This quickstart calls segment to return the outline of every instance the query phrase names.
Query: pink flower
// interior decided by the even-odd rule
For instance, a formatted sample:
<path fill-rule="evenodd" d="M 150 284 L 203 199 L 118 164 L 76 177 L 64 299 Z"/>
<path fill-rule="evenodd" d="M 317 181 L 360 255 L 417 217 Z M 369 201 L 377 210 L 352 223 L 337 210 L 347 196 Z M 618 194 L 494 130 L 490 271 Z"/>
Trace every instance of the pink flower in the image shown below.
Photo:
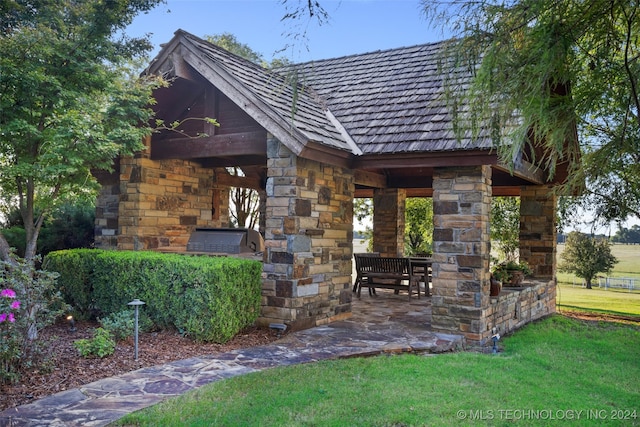
<path fill-rule="evenodd" d="M 11 289 L 2 289 L 4 290 L 0 291 L 0 297 L 15 298 L 16 296 L 16 292 Z"/>
<path fill-rule="evenodd" d="M 15 322 L 15 318 L 13 313 L 9 313 L 8 315 L 8 319 L 10 323 L 11 323 Z"/>
<path fill-rule="evenodd" d="M 20 301 L 17 300 L 11 303 L 10 308 L 16 310 L 20 308 Z"/>
<path fill-rule="evenodd" d="M 7 314 L 5 313 L 0 313 L 0 323 L 3 323 L 7 318 Z"/>

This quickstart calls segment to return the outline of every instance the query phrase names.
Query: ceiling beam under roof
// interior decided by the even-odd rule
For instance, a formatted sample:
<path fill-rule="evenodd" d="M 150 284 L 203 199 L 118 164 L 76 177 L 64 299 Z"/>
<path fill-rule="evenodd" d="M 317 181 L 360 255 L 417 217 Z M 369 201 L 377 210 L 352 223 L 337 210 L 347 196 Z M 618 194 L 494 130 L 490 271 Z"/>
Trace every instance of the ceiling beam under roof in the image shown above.
<path fill-rule="evenodd" d="M 354 170 L 354 181 L 356 185 L 361 185 L 369 187 L 378 188 L 387 188 L 387 183 L 385 175 L 368 171 L 360 170 Z"/>
<path fill-rule="evenodd" d="M 491 153 L 485 150 L 467 150 L 469 151 L 426 153 L 403 153 L 379 155 L 365 155 L 355 158 L 352 165 L 353 169 L 404 169 L 410 167 L 437 167 L 468 166 L 493 165 L 497 163 L 497 157 L 495 153 Z"/>
<path fill-rule="evenodd" d="M 216 183 L 222 185 L 234 187 L 244 188 L 248 188 L 256 190 L 262 190 L 265 188 L 263 180 L 258 178 L 243 176 L 236 176 L 228 174 L 218 174 L 216 178 Z"/>

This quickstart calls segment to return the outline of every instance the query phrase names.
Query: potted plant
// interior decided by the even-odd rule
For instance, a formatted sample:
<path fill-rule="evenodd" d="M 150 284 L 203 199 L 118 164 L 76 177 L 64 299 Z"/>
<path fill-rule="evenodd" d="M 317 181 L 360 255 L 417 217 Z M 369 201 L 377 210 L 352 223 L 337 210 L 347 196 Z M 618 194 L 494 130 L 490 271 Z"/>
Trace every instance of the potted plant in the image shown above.
<path fill-rule="evenodd" d="M 505 261 L 495 266 L 493 271 L 494 277 L 496 273 L 503 278 L 502 282 L 504 286 L 518 286 L 521 284 L 525 277 L 531 274 L 531 270 L 526 262 L 520 262 L 512 260 Z"/>
<path fill-rule="evenodd" d="M 509 275 L 502 265 L 498 264 L 492 268 L 491 272 L 490 283 L 490 296 L 497 296 L 500 294 L 503 284 L 509 280 Z"/>

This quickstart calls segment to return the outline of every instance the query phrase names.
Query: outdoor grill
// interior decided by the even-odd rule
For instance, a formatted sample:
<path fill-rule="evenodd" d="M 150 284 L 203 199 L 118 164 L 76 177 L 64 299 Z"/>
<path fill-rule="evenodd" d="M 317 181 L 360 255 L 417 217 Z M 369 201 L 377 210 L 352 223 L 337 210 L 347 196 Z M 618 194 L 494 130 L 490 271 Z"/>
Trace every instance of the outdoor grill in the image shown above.
<path fill-rule="evenodd" d="M 228 254 L 255 254 L 264 251 L 264 241 L 260 233 L 253 229 L 237 228 L 196 228 L 190 237 L 186 248 L 187 252 L 223 253 Z"/>

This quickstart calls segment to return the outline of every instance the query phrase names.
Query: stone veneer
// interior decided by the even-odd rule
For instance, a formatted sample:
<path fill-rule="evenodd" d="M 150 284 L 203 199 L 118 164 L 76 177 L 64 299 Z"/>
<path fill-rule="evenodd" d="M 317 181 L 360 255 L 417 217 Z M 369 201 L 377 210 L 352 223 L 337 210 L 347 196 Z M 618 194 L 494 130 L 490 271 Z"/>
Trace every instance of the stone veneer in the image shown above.
<path fill-rule="evenodd" d="M 116 249 L 117 245 L 119 216 L 120 187 L 119 182 L 119 163 L 118 161 L 114 172 L 110 173 L 102 171 L 93 173 L 101 186 L 96 202 L 94 237 L 94 247 L 102 249 Z"/>
<path fill-rule="evenodd" d="M 181 160 L 167 160 L 153 161 L 145 153 L 121 159 L 119 165 L 119 186 L 105 176 L 100 179 L 103 187 L 97 201 L 96 220 L 96 247 L 107 249 L 133 250 L 162 249 L 177 251 L 184 251 L 188 240 L 195 227 L 219 227 L 228 225 L 228 189 L 216 188 L 214 171 L 209 168 L 203 168 L 193 162 Z M 215 200 L 219 205 L 213 206 Z"/>
<path fill-rule="evenodd" d="M 555 278 L 556 274 L 555 267 L 555 262 L 557 246 L 556 215 L 556 198 L 549 186 L 527 186 L 521 188 L 520 205 L 520 220 L 519 251 L 520 259 L 527 262 L 531 268 L 533 277 L 551 279 Z"/>
<path fill-rule="evenodd" d="M 491 170 L 489 166 L 438 168 L 434 169 L 433 190 L 434 227 L 433 240 L 433 269 L 432 326 L 435 331 L 463 335 L 470 342 L 483 344 L 491 334 L 485 315 L 489 305 L 489 270 L 490 252 L 489 219 L 491 188 Z"/>
<path fill-rule="evenodd" d="M 268 166 L 263 284 L 263 297 L 261 315 L 257 323 L 264 325 L 275 322 L 287 324 L 292 329 L 302 329 L 351 316 L 351 269 L 353 226 L 353 198 L 355 189 L 352 171 L 298 157 L 276 139 L 269 136 L 267 144 Z"/>
<path fill-rule="evenodd" d="M 514 331 L 530 322 L 555 313 L 556 309 L 556 284 L 554 280 L 527 280 L 522 287 L 504 287 L 498 297 L 491 297 L 490 305 L 484 312 L 489 328 L 502 335 Z"/>
<path fill-rule="evenodd" d="M 400 189 L 374 189 L 373 206 L 373 228 L 375 231 L 373 238 L 373 252 L 379 252 L 381 256 L 394 257 L 403 256 L 404 250 L 405 208 L 406 190 Z"/>

